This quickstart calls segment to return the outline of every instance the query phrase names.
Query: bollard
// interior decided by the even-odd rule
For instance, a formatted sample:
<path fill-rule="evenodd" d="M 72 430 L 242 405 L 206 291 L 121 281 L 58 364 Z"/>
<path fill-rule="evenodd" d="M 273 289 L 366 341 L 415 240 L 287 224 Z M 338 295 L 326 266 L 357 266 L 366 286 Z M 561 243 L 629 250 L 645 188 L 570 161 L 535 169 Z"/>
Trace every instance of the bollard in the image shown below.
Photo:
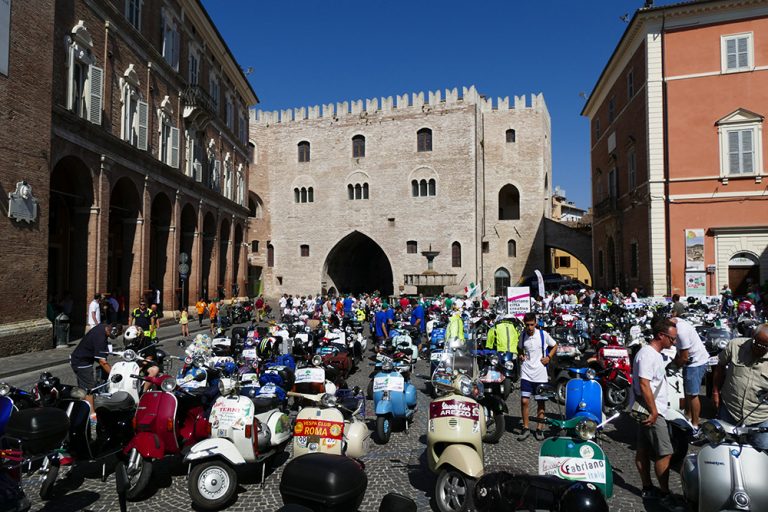
<path fill-rule="evenodd" d="M 56 344 L 56 347 L 64 347 L 68 346 L 70 329 L 70 319 L 65 313 L 61 313 L 54 319 L 54 328 Z"/>

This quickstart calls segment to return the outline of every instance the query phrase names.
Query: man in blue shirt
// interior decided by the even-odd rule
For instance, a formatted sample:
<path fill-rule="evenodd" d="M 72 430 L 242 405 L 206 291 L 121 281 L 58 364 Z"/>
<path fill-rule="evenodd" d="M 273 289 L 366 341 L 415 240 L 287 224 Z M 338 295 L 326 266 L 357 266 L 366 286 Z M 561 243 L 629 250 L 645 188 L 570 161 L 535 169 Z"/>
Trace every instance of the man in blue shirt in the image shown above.
<path fill-rule="evenodd" d="M 388 335 L 387 318 L 387 312 L 388 308 L 385 303 L 380 310 L 375 313 L 375 334 L 377 343 L 380 343 L 387 339 Z"/>
<path fill-rule="evenodd" d="M 343 301 L 343 310 L 345 319 L 352 319 L 352 307 L 354 303 L 354 299 L 348 294 Z"/>
<path fill-rule="evenodd" d="M 417 327 L 420 334 L 417 345 L 420 353 L 425 349 L 424 344 L 426 337 L 426 328 L 425 313 L 422 303 L 413 301 L 414 306 L 411 313 L 410 322 L 412 326 Z"/>

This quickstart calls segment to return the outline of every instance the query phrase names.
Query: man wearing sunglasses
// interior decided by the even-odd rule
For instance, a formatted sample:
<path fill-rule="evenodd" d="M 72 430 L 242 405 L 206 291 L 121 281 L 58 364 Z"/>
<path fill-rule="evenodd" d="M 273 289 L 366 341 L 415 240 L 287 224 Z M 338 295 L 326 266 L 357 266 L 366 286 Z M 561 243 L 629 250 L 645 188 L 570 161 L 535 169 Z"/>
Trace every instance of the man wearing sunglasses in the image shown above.
<path fill-rule="evenodd" d="M 518 348 L 520 352 L 521 369 L 520 382 L 522 429 L 517 441 L 523 441 L 530 437 L 528 407 L 531 396 L 537 401 L 537 419 L 544 420 L 546 399 L 542 396 L 536 394 L 539 385 L 548 383 L 549 378 L 546 366 L 556 354 L 557 344 L 547 332 L 536 328 L 537 318 L 535 313 L 526 313 L 523 318 L 524 328 Z M 543 421 L 539 421 L 534 434 L 535 439 L 541 442 L 544 438 Z"/>
<path fill-rule="evenodd" d="M 768 426 L 768 403 L 759 407 L 758 392 L 768 390 L 768 324 L 761 324 L 755 330 L 752 338 L 734 338 L 719 355 L 719 363 L 714 367 L 712 398 L 720 419 L 733 424 L 740 424 L 743 418 L 751 413 L 747 421 L 748 426 Z M 754 447 L 763 450 L 768 449 L 768 433 L 750 435 L 750 441 Z"/>

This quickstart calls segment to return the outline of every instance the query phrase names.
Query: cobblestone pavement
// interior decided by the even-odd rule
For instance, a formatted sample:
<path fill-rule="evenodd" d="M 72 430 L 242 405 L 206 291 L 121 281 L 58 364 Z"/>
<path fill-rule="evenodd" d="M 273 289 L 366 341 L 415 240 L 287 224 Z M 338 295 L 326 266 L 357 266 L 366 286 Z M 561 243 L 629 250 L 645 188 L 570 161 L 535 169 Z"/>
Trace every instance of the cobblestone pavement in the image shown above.
<path fill-rule="evenodd" d="M 426 413 L 430 399 L 424 391 L 424 379 L 420 376 L 428 372 L 428 363 L 419 361 L 414 379 L 420 390 L 417 418 L 409 433 L 395 432 L 387 445 L 381 446 L 372 443 L 372 450 L 364 459 L 369 482 L 367 492 L 361 511 L 376 511 L 382 495 L 395 490 L 416 500 L 419 510 L 432 510 L 431 500 L 435 479 L 427 469 L 424 457 L 426 438 Z M 61 484 L 73 488 L 65 494 L 61 493 L 52 501 L 44 503 L 38 499 L 39 478 L 28 477 L 25 482 L 27 494 L 33 501 L 33 510 L 58 511 L 89 510 L 96 511 L 119 510 L 113 474 L 108 476 L 106 482 L 102 483 L 100 465 L 74 470 Z M 631 418 L 623 417 L 608 428 L 602 442 L 614 469 L 615 493 L 610 502 L 611 511 L 660 510 L 651 503 L 643 503 L 639 495 L 640 481 L 634 465 L 634 450 L 635 428 Z M 503 468 L 520 472 L 536 472 L 539 443 L 531 437 L 523 442 L 517 442 L 515 433 L 519 420 L 519 395 L 515 391 L 508 399 L 510 414 L 507 418 L 506 432 L 498 445 L 485 445 L 485 460 L 487 470 Z M 187 488 L 186 467 L 179 460 L 167 459 L 155 465 L 151 494 L 142 502 L 129 504 L 128 510 L 194 510 Z M 264 487 L 259 486 L 260 472 L 258 467 L 247 467 L 240 471 L 240 486 L 236 502 L 228 508 L 233 511 L 244 510 L 272 511 L 283 505 L 278 491 L 282 470 L 290 453 L 290 448 L 267 472 Z M 358 385 L 364 390 L 368 380 L 368 368 L 363 368 L 350 378 L 350 386 Z M 679 474 L 672 473 L 670 488 L 680 493 Z M 550 404 L 549 409 L 554 414 L 558 408 Z M 371 412 L 372 402 L 368 402 L 368 411 Z"/>

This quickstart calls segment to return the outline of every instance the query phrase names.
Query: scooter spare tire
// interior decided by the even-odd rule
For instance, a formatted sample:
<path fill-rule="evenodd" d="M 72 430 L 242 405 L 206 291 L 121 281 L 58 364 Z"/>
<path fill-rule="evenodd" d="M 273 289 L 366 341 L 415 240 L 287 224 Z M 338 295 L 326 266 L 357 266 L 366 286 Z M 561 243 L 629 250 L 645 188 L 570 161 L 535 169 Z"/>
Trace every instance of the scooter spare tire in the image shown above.
<path fill-rule="evenodd" d="M 390 439 L 392 431 L 392 418 L 388 415 L 381 415 L 377 416 L 376 425 L 376 440 L 378 444 L 387 444 Z"/>
<path fill-rule="evenodd" d="M 613 385 L 609 385 L 607 388 L 607 392 L 605 396 L 605 401 L 608 406 L 612 408 L 623 408 L 627 405 L 629 398 L 629 388 L 623 388 Z"/>
<path fill-rule="evenodd" d="M 143 495 L 147 488 L 151 479 L 153 466 L 151 461 L 146 460 L 142 457 L 139 456 L 137 466 L 133 468 L 129 467 L 127 469 L 128 472 L 129 486 L 126 492 L 126 498 L 133 501 L 138 499 Z"/>
<path fill-rule="evenodd" d="M 566 386 L 567 388 L 568 379 L 559 379 L 556 384 L 556 389 L 555 398 L 558 404 L 562 405 L 565 404 Z"/>
<path fill-rule="evenodd" d="M 54 495 L 54 487 L 58 476 L 59 470 L 59 466 L 56 464 L 51 464 L 45 477 L 41 483 L 40 491 L 39 494 L 41 499 L 45 501 L 52 499 Z"/>
<path fill-rule="evenodd" d="M 489 444 L 495 444 L 499 442 L 505 430 L 505 423 L 504 414 L 501 412 L 492 412 L 486 409 L 487 418 L 486 423 L 486 433 L 482 439 L 483 442 Z"/>
<path fill-rule="evenodd" d="M 473 510 L 473 493 L 476 480 L 451 467 L 448 467 L 441 470 L 437 479 L 434 496 L 437 507 L 440 512 L 464 512 Z"/>
<path fill-rule="evenodd" d="M 217 510 L 226 506 L 234 498 L 237 488 L 237 476 L 233 468 L 227 463 L 217 459 L 204 462 L 196 465 L 192 468 L 188 481 L 188 490 L 193 502 L 199 507 L 205 510 Z"/>
<path fill-rule="evenodd" d="M 503 400 L 507 400 L 513 388 L 513 384 L 510 378 L 506 377 L 508 378 L 505 378 L 502 384 L 502 396 Z"/>

